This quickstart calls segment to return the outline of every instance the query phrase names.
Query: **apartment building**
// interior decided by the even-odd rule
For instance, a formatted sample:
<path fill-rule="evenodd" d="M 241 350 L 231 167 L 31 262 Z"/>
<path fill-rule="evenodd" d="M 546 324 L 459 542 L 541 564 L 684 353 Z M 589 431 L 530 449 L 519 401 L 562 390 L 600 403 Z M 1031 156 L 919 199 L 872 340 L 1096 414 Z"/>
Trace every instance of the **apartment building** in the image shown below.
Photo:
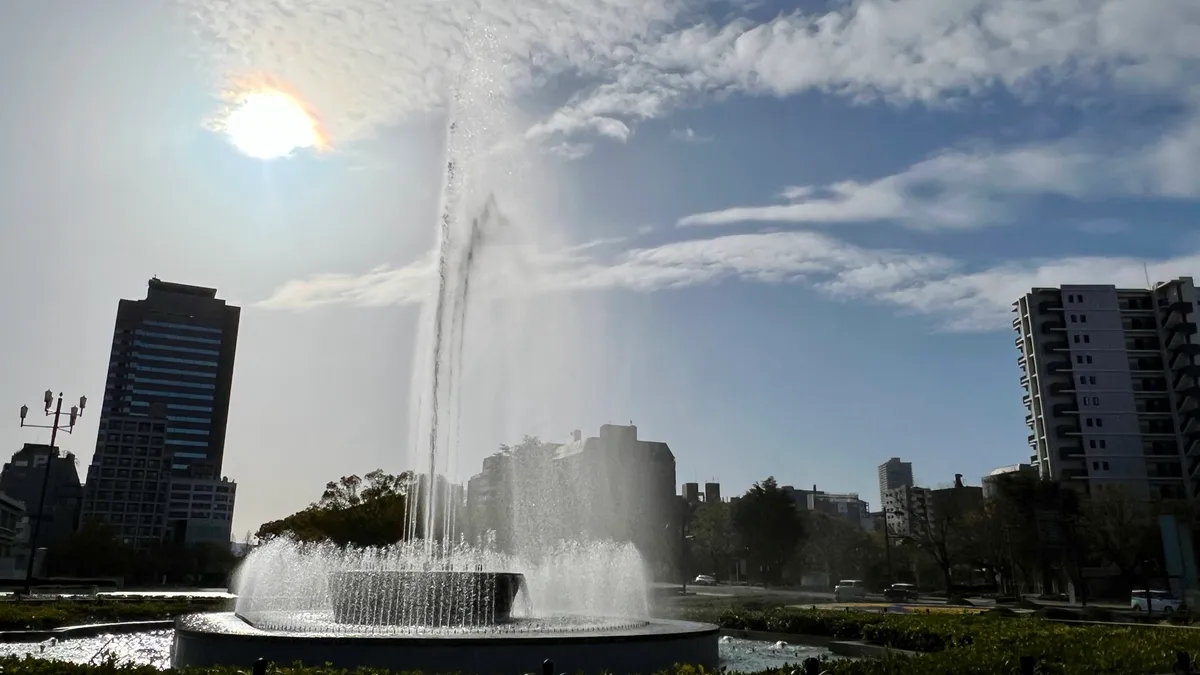
<path fill-rule="evenodd" d="M 1195 285 L 1189 276 L 1142 289 L 1124 289 L 1100 285 L 1076 285 L 1034 289 L 1014 303 L 1016 340 L 1031 451 L 1030 463 L 1042 478 L 1063 481 L 1087 490 L 1096 485 L 1125 485 L 1150 498 L 1191 499 L 1200 491 L 1200 365 L 1200 339 L 1197 335 Z"/>
<path fill-rule="evenodd" d="M 915 486 L 902 486 L 885 490 L 883 496 L 883 514 L 888 531 L 897 535 L 907 535 L 915 532 L 920 523 L 932 519 L 934 490 Z"/>
<path fill-rule="evenodd" d="M 903 461 L 899 458 L 893 457 L 878 466 L 878 480 L 881 500 L 883 500 L 888 490 L 904 487 L 910 487 L 914 485 L 912 463 Z"/>

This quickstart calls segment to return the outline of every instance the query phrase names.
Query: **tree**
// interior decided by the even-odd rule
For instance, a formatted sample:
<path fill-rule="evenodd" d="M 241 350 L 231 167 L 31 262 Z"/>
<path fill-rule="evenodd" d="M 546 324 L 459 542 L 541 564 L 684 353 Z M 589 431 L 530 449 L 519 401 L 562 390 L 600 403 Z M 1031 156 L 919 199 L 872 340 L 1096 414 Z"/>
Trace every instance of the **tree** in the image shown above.
<path fill-rule="evenodd" d="M 760 572 L 765 583 L 779 582 L 787 564 L 797 553 L 798 546 L 804 537 L 803 524 L 792 498 L 780 489 L 772 476 L 755 484 L 736 504 L 733 520 L 741 542 L 750 561 Z"/>
<path fill-rule="evenodd" d="M 908 530 L 895 533 L 897 539 L 910 542 L 930 557 L 940 570 L 947 593 L 952 590 L 954 566 L 968 561 L 968 521 L 980 509 L 978 488 L 973 489 L 960 486 L 934 491 L 930 507 L 921 513 L 908 515 Z"/>
<path fill-rule="evenodd" d="M 831 584 L 841 579 L 861 579 L 869 581 L 878 581 L 877 577 L 883 576 L 883 543 L 881 537 L 874 536 L 846 518 L 819 512 L 808 512 L 805 524 L 806 539 L 801 550 L 801 564 L 803 569 L 810 572 L 820 572 L 827 575 Z"/>
<path fill-rule="evenodd" d="M 60 546 L 50 551 L 47 562 L 51 574 L 87 577 L 125 576 L 130 574 L 136 553 L 132 547 L 123 543 L 116 530 L 107 523 L 93 520 L 85 520 L 77 531 Z"/>
<path fill-rule="evenodd" d="M 279 536 L 289 536 L 299 541 L 332 541 L 342 546 L 384 546 L 403 540 L 407 534 L 407 490 L 413 479 L 408 471 L 394 476 L 377 469 L 367 474 L 365 482 L 357 476 L 348 476 L 327 484 L 320 500 L 299 512 L 280 520 L 269 522 L 261 526 L 256 535 L 261 541 Z"/>
<path fill-rule="evenodd" d="M 693 515 L 690 526 L 692 554 L 695 560 L 704 564 L 720 581 L 732 565 L 736 548 L 736 532 L 734 528 L 729 505 L 721 502 L 699 504 Z"/>
<path fill-rule="evenodd" d="M 1160 536 L 1151 505 L 1124 486 L 1105 486 L 1094 488 L 1089 498 L 1082 503 L 1079 522 L 1082 538 L 1088 549 L 1116 570 L 1118 580 L 1126 587 L 1131 586 L 1143 561 L 1159 557 Z"/>

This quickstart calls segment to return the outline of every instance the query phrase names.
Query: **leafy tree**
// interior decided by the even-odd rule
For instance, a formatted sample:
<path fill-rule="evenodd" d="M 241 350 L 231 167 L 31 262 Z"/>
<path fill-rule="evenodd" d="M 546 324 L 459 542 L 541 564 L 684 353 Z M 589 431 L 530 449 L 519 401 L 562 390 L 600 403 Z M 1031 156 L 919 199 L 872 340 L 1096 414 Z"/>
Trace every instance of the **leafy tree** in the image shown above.
<path fill-rule="evenodd" d="M 790 560 L 796 555 L 798 546 L 804 537 L 803 522 L 791 497 L 780 489 L 772 476 L 755 483 L 736 505 L 733 520 L 741 542 L 751 562 L 760 572 L 765 583 L 780 582 L 784 570 Z"/>
<path fill-rule="evenodd" d="M 692 516 L 690 525 L 692 556 L 697 562 L 706 566 L 705 572 L 711 571 L 718 580 L 722 579 L 733 563 L 736 546 L 736 535 L 729 505 L 721 502 L 699 504 Z"/>
<path fill-rule="evenodd" d="M 412 481 L 411 474 L 405 472 L 394 476 L 377 469 L 366 475 L 365 481 L 357 476 L 348 476 L 328 484 L 320 500 L 299 512 L 280 520 L 269 522 L 261 526 L 256 535 L 261 540 L 287 535 L 300 541 L 332 541 L 342 546 L 383 546 L 403 540 L 407 533 L 407 490 Z"/>

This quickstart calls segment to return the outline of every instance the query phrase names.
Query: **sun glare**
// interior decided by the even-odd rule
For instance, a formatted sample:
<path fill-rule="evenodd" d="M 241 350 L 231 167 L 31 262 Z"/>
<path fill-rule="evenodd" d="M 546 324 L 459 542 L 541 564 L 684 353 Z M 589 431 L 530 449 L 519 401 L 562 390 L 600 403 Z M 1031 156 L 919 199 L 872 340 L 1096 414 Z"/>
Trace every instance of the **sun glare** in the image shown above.
<path fill-rule="evenodd" d="M 270 160 L 285 157 L 297 150 L 310 148 L 325 149 L 326 142 L 317 119 L 298 98 L 279 89 L 263 88 L 256 91 L 243 91 L 233 96 L 230 107 L 220 125 L 221 130 L 227 135 L 234 147 L 247 156 L 263 160 Z"/>

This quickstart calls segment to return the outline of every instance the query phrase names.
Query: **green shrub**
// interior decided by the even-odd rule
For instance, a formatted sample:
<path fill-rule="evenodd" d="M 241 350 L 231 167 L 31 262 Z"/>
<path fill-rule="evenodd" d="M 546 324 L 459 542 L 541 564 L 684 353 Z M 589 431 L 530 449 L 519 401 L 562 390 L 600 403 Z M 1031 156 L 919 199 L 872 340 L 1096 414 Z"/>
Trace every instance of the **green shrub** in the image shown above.
<path fill-rule="evenodd" d="M 100 597 L 95 599 L 77 600 L 66 599 L 52 602 L 0 602 L 0 630 L 47 630 L 65 626 L 98 623 L 169 619 L 183 614 L 206 611 L 213 611 L 225 608 L 229 601 L 222 598 L 195 598 L 190 601 L 185 598 L 161 598 L 149 599 L 139 598 L 135 601 Z"/>
<path fill-rule="evenodd" d="M 791 610 L 771 612 L 724 612 L 717 615 L 696 615 L 689 618 L 717 623 L 725 628 L 803 634 L 844 639 L 855 639 L 921 653 L 914 656 L 895 656 L 886 659 L 830 662 L 822 669 L 834 675 L 938 675 L 971 674 L 1004 675 L 1018 673 L 1020 656 L 1033 656 L 1042 675 L 1145 675 L 1171 672 L 1177 651 L 1200 656 L 1200 630 L 1165 627 L 1073 625 L 1060 624 L 1029 617 L 1006 616 L 1000 613 L 962 614 L 877 614 L 822 610 Z"/>

